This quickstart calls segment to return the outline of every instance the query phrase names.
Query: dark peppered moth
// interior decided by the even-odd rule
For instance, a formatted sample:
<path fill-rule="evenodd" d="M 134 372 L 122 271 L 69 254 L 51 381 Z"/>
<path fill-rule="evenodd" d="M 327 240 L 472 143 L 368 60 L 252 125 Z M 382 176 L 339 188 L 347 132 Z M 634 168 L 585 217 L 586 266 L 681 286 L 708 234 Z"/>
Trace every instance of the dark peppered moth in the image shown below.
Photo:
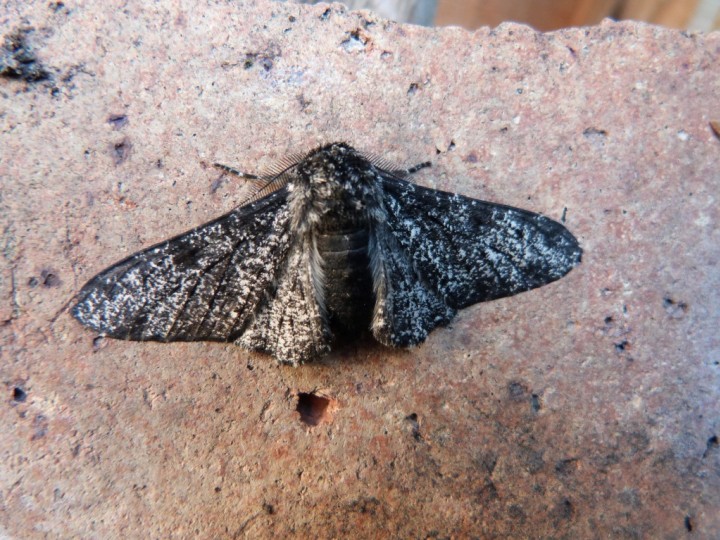
<path fill-rule="evenodd" d="M 407 181 L 409 176 L 429 163 L 404 170 L 362 153 L 343 143 L 332 143 L 287 160 L 272 174 L 264 176 L 245 175 L 222 165 L 222 169 L 263 183 L 257 194 L 245 204 L 208 223 L 128 257 L 92 278 L 80 292 L 72 313 L 79 322 L 106 336 L 132 340 L 233 342 L 247 349 L 269 353 L 282 362 L 299 364 L 327 353 L 334 338 L 354 339 L 370 331 L 376 340 L 389 347 L 411 347 L 422 343 L 434 328 L 448 324 L 460 308 L 533 289 L 561 278 L 580 262 L 582 251 L 575 237 L 561 224 L 536 213 L 423 187 Z"/>

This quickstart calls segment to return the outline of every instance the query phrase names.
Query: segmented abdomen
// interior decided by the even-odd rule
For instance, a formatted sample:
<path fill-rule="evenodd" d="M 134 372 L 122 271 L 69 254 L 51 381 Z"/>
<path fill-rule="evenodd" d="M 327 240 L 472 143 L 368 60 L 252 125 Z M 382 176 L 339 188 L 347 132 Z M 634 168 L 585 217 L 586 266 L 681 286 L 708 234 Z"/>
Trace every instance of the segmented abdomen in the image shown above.
<path fill-rule="evenodd" d="M 369 328 L 374 304 L 373 288 L 368 255 L 368 243 L 369 235 L 367 227 L 362 226 L 353 230 L 327 231 L 317 235 L 317 245 L 319 254 L 323 262 L 325 292 L 325 304 L 332 331 L 338 337 L 352 337 Z"/>

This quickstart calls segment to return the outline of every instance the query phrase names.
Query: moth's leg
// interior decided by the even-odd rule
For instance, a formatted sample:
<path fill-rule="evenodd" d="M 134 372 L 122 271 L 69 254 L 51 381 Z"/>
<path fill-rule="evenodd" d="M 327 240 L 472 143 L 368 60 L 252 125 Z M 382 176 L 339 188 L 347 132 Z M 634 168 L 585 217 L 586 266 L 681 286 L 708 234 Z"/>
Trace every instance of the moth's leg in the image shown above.
<path fill-rule="evenodd" d="M 239 177 L 248 179 L 253 180 L 261 180 L 262 177 L 252 174 L 243 172 L 239 170 L 229 166 L 218 163 L 213 163 L 213 166 L 225 172 Z"/>
<path fill-rule="evenodd" d="M 275 176 L 265 175 L 258 175 L 243 172 L 235 168 L 225 165 L 217 163 L 213 163 L 213 166 L 229 174 L 252 181 L 254 185 L 255 194 L 261 193 L 265 189 L 275 180 Z"/>
<path fill-rule="evenodd" d="M 399 169 L 390 171 L 395 175 L 401 178 L 404 178 L 413 174 L 423 169 L 431 166 L 431 162 L 428 161 L 415 165 L 406 169 Z"/>

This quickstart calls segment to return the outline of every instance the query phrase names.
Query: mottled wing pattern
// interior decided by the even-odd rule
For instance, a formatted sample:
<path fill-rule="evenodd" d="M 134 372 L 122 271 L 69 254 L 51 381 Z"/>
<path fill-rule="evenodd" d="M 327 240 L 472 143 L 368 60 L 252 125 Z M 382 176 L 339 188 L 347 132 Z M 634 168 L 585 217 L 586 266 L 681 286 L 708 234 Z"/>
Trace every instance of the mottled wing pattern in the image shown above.
<path fill-rule="evenodd" d="M 134 340 L 183 341 L 207 340 L 214 341 L 230 341 L 238 338 L 255 315 L 258 306 L 267 301 L 267 290 L 271 289 L 292 245 L 293 237 L 289 230 L 290 216 L 287 200 L 287 189 L 283 188 L 262 199 L 239 208 L 209 223 L 131 256 L 94 277 L 80 292 L 73 314 L 82 324 L 111 337 Z"/>
<path fill-rule="evenodd" d="M 277 277 L 277 286 L 272 291 L 268 291 L 266 300 L 259 308 L 254 319 L 238 342 L 242 346 L 249 349 L 263 351 L 271 354 L 278 360 L 293 364 L 303 363 L 328 352 L 331 336 L 318 300 L 323 294 L 317 289 L 322 286 L 316 274 L 318 266 L 311 260 L 316 255 L 308 236 L 300 236 L 293 245 L 287 257 L 287 262 Z"/>
<path fill-rule="evenodd" d="M 384 202 L 387 213 L 386 226 L 411 261 L 419 280 L 443 299 L 448 306 L 457 309 L 476 303 L 508 296 L 535 288 L 559 279 L 580 262 L 582 251 L 573 235 L 563 225 L 536 213 L 422 187 L 386 173 L 383 177 Z"/>
<path fill-rule="evenodd" d="M 401 240 L 395 237 L 395 231 L 386 223 L 378 223 L 371 236 L 371 264 L 375 289 L 376 301 L 372 324 L 373 335 L 381 343 L 387 346 L 406 347 L 422 343 L 430 331 L 436 327 L 447 324 L 455 315 L 455 310 L 447 305 L 440 294 L 421 280 L 413 267 L 412 255 L 399 247 Z"/>

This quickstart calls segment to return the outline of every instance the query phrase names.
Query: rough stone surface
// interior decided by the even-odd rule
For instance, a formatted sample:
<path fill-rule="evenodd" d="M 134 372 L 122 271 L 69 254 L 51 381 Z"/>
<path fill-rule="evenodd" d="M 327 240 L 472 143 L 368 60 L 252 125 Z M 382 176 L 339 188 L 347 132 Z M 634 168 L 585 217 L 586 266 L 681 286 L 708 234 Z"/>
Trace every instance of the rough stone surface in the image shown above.
<path fill-rule="evenodd" d="M 2 37 L 21 30 L 41 79 L 5 74 L 0 78 L 0 379 L 4 396 L 0 404 L 0 536 L 14 538 L 361 537 L 714 538 L 720 528 L 720 317 L 719 140 L 708 125 L 720 115 L 720 35 L 691 35 L 639 24 L 615 23 L 543 34 L 513 23 L 471 33 L 460 29 L 404 26 L 332 5 L 304 6 L 266 2 L 150 3 L 131 0 L 110 8 L 99 2 L 9 2 L 0 7 Z M 301 368 L 279 367 L 269 358 L 228 345 L 134 343 L 98 338 L 75 322 L 63 308 L 87 278 L 125 255 L 226 212 L 247 193 L 241 182 L 222 178 L 209 164 L 218 161 L 254 171 L 290 152 L 339 139 L 401 163 L 434 160 L 418 182 L 564 218 L 585 249 L 583 264 L 564 279 L 532 292 L 464 310 L 450 328 L 435 331 L 423 347 L 405 353 L 362 342 Z M 4 59 L 19 65 L 6 47 Z"/>

